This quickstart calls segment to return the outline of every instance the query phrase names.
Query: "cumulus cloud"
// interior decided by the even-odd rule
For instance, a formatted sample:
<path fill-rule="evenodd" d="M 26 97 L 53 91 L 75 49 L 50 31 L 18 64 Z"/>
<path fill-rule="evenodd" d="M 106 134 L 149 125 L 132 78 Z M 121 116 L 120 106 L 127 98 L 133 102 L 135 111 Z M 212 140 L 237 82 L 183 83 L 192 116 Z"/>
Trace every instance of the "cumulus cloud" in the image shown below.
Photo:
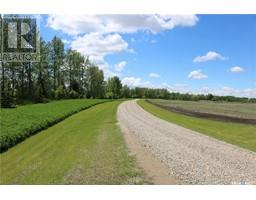
<path fill-rule="evenodd" d="M 107 76 L 115 75 L 115 73 L 111 71 L 109 65 L 105 60 L 105 56 L 118 53 L 125 51 L 130 53 L 134 53 L 134 50 L 128 48 L 128 43 L 124 40 L 120 34 L 129 33 L 135 33 L 139 31 L 149 32 L 155 34 L 166 30 L 170 30 L 178 26 L 186 26 L 188 27 L 196 25 L 198 18 L 196 15 L 49 15 L 47 21 L 47 26 L 55 30 L 60 31 L 73 37 L 72 41 L 63 41 L 70 43 L 70 47 L 89 57 L 91 61 L 98 65 L 102 69 L 103 69 Z M 122 66 L 116 68 L 116 71 L 122 70 Z M 136 42 L 135 38 L 131 38 L 131 42 Z"/>
<path fill-rule="evenodd" d="M 116 71 L 119 72 L 123 71 L 123 70 L 127 63 L 126 61 L 122 61 L 116 65 L 115 66 Z"/>
<path fill-rule="evenodd" d="M 238 66 L 235 66 L 229 69 L 229 71 L 233 73 L 240 73 L 244 71 L 244 69 L 243 68 Z"/>
<path fill-rule="evenodd" d="M 159 78 L 161 76 L 159 74 L 155 73 L 150 73 L 149 76 L 151 78 Z"/>
<path fill-rule="evenodd" d="M 191 88 L 189 85 L 185 84 L 170 84 L 163 82 L 165 83 L 157 84 L 153 84 L 147 81 L 143 81 L 141 78 L 131 77 L 127 77 L 122 80 L 122 83 L 127 85 L 131 87 L 139 87 L 160 88 L 164 88 L 171 92 L 187 93 L 192 94 L 209 94 L 209 93 L 220 96 L 234 96 L 241 97 L 256 98 L 256 88 L 251 88 L 237 89 L 227 86 L 220 87 L 216 88 L 213 88 L 206 86 L 201 87 L 197 88 Z"/>
<path fill-rule="evenodd" d="M 227 86 L 225 86 L 217 88 L 211 88 L 206 86 L 199 88 L 192 88 L 188 86 L 190 85 L 180 84 L 175 84 L 171 85 L 166 83 L 162 83 L 159 87 L 161 88 L 165 88 L 169 90 L 171 92 L 190 93 L 191 94 L 208 94 L 210 93 L 215 95 L 224 96 L 234 96 L 241 97 L 256 98 L 256 88 L 251 88 L 237 89 Z"/>
<path fill-rule="evenodd" d="M 129 86 L 130 87 L 150 87 L 150 82 L 148 81 L 144 81 L 140 78 L 136 77 L 124 77 L 122 80 L 122 84 L 125 85 Z"/>
<path fill-rule="evenodd" d="M 241 97 L 256 98 L 256 90 L 255 88 L 251 88 L 237 89 L 227 86 L 222 86 L 224 87 L 216 88 L 204 87 L 193 90 L 191 90 L 191 93 L 198 94 L 206 94 L 210 93 L 215 95 L 224 96 L 234 96 Z"/>
<path fill-rule="evenodd" d="M 200 69 L 199 70 L 195 70 L 190 72 L 188 76 L 188 78 L 193 79 L 203 79 L 208 78 L 208 76 L 202 73 Z"/>
<path fill-rule="evenodd" d="M 62 39 L 61 39 L 64 44 L 70 44 L 72 42 L 70 40 Z"/>
<path fill-rule="evenodd" d="M 243 93 L 243 95 L 248 97 L 255 98 L 256 98 L 256 88 L 247 88 L 245 89 L 244 89 L 242 93 Z"/>
<path fill-rule="evenodd" d="M 196 56 L 198 57 L 194 58 L 193 62 L 197 63 L 210 61 L 213 60 L 225 60 L 226 58 L 220 54 L 216 52 L 212 51 L 209 51 L 206 55 L 200 56 Z"/>
<path fill-rule="evenodd" d="M 219 95 L 227 96 L 228 95 L 234 96 L 243 97 L 255 98 L 256 96 L 256 89 L 251 88 L 239 89 L 232 88 L 232 87 L 225 86 L 221 88 L 214 91 L 213 92 L 214 94 Z"/>
<path fill-rule="evenodd" d="M 129 53 L 128 43 L 122 39 L 122 37 L 118 34 L 114 33 L 114 34 L 103 35 L 99 33 L 89 33 L 82 36 L 76 37 L 70 44 L 71 48 L 76 50 L 84 55 L 88 56 L 91 61 L 97 65 L 106 72 L 106 76 L 111 76 L 116 75 L 116 74 L 110 71 L 109 66 L 106 62 L 104 58 L 107 54 L 108 55 L 119 53 L 124 51 L 128 51 Z"/>
<path fill-rule="evenodd" d="M 75 35 L 92 32 L 109 33 L 134 33 L 138 31 L 147 31 L 153 33 L 157 33 L 166 30 L 170 30 L 178 26 L 188 26 L 188 27 L 196 25 L 198 18 L 196 15 L 133 15 L 129 15 L 124 15 L 50 15 L 47 20 L 47 25 L 55 30 L 59 30 L 63 32 L 71 35 Z"/>
<path fill-rule="evenodd" d="M 90 33 L 88 34 L 83 35 L 85 36 L 78 37 L 71 43 L 71 47 L 82 53 L 86 55 L 90 55 L 92 57 L 104 57 L 105 55 L 117 53 L 128 50 L 128 43 L 122 39 L 122 37 L 118 34 L 100 35 L 102 34 L 96 33 Z"/>
<path fill-rule="evenodd" d="M 189 93 L 190 92 L 188 86 L 185 84 L 173 84 L 163 83 L 157 88 L 164 88 L 171 92 L 187 93 Z"/>

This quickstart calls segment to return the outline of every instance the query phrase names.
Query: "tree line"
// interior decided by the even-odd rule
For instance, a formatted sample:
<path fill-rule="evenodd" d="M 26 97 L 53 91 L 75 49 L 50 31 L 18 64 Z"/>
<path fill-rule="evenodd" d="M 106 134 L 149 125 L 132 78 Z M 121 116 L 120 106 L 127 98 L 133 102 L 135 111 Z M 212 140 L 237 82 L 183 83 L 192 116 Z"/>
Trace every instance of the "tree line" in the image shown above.
<path fill-rule="evenodd" d="M 34 63 L 8 63 L 1 61 L 0 65 L 1 69 L 1 107 L 13 107 L 16 103 L 35 102 L 46 102 L 52 99 L 79 98 L 106 98 L 106 93 L 114 98 L 116 92 L 109 89 L 108 85 L 112 85 L 112 87 L 116 87 L 116 79 L 105 81 L 103 71 L 99 69 L 99 67 L 95 65 L 77 51 L 70 49 L 65 50 L 64 45 L 61 39 L 55 36 L 49 43 L 40 38 L 40 62 Z"/>
<path fill-rule="evenodd" d="M 156 98 L 182 100 L 191 100 L 195 101 L 202 100 L 225 101 L 256 102 L 256 99 L 241 98 L 230 96 L 215 96 L 211 94 L 205 95 L 196 95 L 190 94 L 172 93 L 165 89 L 142 88 L 140 87 L 130 88 L 126 85 L 122 85 L 121 80 L 116 76 L 112 77 L 107 80 L 105 80 L 103 71 L 86 57 L 75 50 L 71 49 L 65 50 L 64 45 L 61 39 L 55 36 L 49 43 L 40 38 L 40 62 L 34 63 L 7 63 L 2 61 L 0 62 L 1 72 L 1 107 L 15 107 L 16 104 L 21 104 L 29 102 L 39 103 L 40 102 L 47 102 L 50 100 L 55 100 L 73 98 L 108 98 L 112 99 L 125 98 Z"/>

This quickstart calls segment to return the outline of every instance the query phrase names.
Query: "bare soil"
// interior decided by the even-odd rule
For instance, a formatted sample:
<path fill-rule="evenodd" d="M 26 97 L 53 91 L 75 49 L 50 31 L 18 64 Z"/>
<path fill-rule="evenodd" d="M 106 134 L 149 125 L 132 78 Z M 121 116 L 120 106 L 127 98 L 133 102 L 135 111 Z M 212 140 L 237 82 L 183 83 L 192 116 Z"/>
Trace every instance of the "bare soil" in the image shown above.
<path fill-rule="evenodd" d="M 163 163 L 162 163 L 160 159 L 155 156 L 145 148 L 147 147 L 141 143 L 140 142 L 133 134 L 129 134 L 129 131 L 126 126 L 122 126 L 122 123 L 120 126 L 125 138 L 126 144 L 131 155 L 135 157 L 137 162 L 138 167 L 140 167 L 144 171 L 150 182 L 154 184 L 161 185 L 172 185 L 176 183 L 175 179 L 173 174 L 171 174 L 167 166 Z"/>
<path fill-rule="evenodd" d="M 161 105 L 157 103 L 154 103 L 150 101 L 146 100 L 147 102 L 159 107 L 170 111 L 190 116 L 202 118 L 218 120 L 219 121 L 231 122 L 247 124 L 251 124 L 255 125 L 256 123 L 256 119 L 247 118 L 243 118 L 230 116 L 225 115 L 217 114 L 202 112 L 195 111 L 189 110 L 179 107 L 173 107 L 169 106 Z"/>

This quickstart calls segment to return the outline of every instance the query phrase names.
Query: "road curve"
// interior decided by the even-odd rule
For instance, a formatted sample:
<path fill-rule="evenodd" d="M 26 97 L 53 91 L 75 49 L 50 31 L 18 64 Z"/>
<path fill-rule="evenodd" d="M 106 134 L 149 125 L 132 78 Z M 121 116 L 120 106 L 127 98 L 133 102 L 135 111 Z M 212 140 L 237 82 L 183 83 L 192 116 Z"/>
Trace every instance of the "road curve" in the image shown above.
<path fill-rule="evenodd" d="M 160 161 L 167 166 L 168 173 L 174 175 L 176 184 L 256 184 L 256 153 L 226 143 L 196 132 L 168 122 L 158 118 L 147 112 L 138 105 L 135 100 L 123 102 L 119 107 L 117 114 L 120 127 L 125 134 L 136 138 L 140 142 L 141 146 L 155 156 Z"/>

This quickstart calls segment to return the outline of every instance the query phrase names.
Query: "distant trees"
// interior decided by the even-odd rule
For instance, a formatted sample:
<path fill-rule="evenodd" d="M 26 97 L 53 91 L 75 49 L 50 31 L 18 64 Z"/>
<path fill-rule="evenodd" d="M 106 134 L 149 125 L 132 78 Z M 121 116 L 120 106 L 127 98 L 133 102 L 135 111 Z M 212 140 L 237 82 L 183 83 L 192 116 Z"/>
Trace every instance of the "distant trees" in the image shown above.
<path fill-rule="evenodd" d="M 37 102 L 46 102 L 52 99 L 79 98 L 108 98 L 112 99 L 123 98 L 156 98 L 193 101 L 205 100 L 216 101 L 225 101 L 232 102 L 236 101 L 241 102 L 256 102 L 255 98 L 250 99 L 231 96 L 216 96 L 212 94 L 203 95 L 172 93 L 165 89 L 143 88 L 140 87 L 130 88 L 126 85 L 122 85 L 121 80 L 116 76 L 112 77 L 105 81 L 103 71 L 97 66 L 90 62 L 88 58 L 76 51 L 71 49 L 64 50 L 64 45 L 60 38 L 55 36 L 49 43 L 40 38 L 40 55 L 41 53 L 40 62 L 36 63 L 8 63 L 1 61 L 0 63 L 1 103 L 1 107 L 14 107 L 16 103 Z"/>
<path fill-rule="evenodd" d="M 185 93 L 187 94 L 177 93 L 170 93 L 168 99 L 177 100 L 197 101 L 202 100 L 214 101 L 237 102 L 241 102 L 248 103 L 246 102 L 256 103 L 256 98 L 237 97 L 231 96 L 218 96 L 211 94 L 204 95 L 202 94 L 193 94 Z"/>
<path fill-rule="evenodd" d="M 79 98 L 108 98 L 112 99 L 123 98 L 156 98 L 178 100 L 194 101 L 207 100 L 212 101 L 243 102 L 252 102 L 256 103 L 256 98 L 243 98 L 231 96 L 216 96 L 212 94 L 202 95 L 204 94 L 183 94 L 175 92 L 170 92 L 166 89 L 148 88 L 144 88 L 140 87 L 130 88 L 126 85 L 122 85 L 121 80 L 116 76 L 112 77 L 105 81 L 103 71 L 78 52 L 71 49 L 64 50 L 63 42 L 55 36 L 51 42 L 45 42 L 42 38 L 40 39 L 41 49 L 41 55 L 40 62 L 36 63 L 7 63 L 2 61 L 0 62 L 1 92 L 1 107 L 14 107 L 16 103 L 37 102 L 46 102 L 52 99 Z"/>
<path fill-rule="evenodd" d="M 126 88 L 122 91 L 125 91 L 125 96 L 123 97 L 130 98 L 154 98 L 169 99 L 171 94 L 167 89 L 163 89 L 145 88 L 137 87 L 129 89 L 127 86 L 123 86 Z"/>

